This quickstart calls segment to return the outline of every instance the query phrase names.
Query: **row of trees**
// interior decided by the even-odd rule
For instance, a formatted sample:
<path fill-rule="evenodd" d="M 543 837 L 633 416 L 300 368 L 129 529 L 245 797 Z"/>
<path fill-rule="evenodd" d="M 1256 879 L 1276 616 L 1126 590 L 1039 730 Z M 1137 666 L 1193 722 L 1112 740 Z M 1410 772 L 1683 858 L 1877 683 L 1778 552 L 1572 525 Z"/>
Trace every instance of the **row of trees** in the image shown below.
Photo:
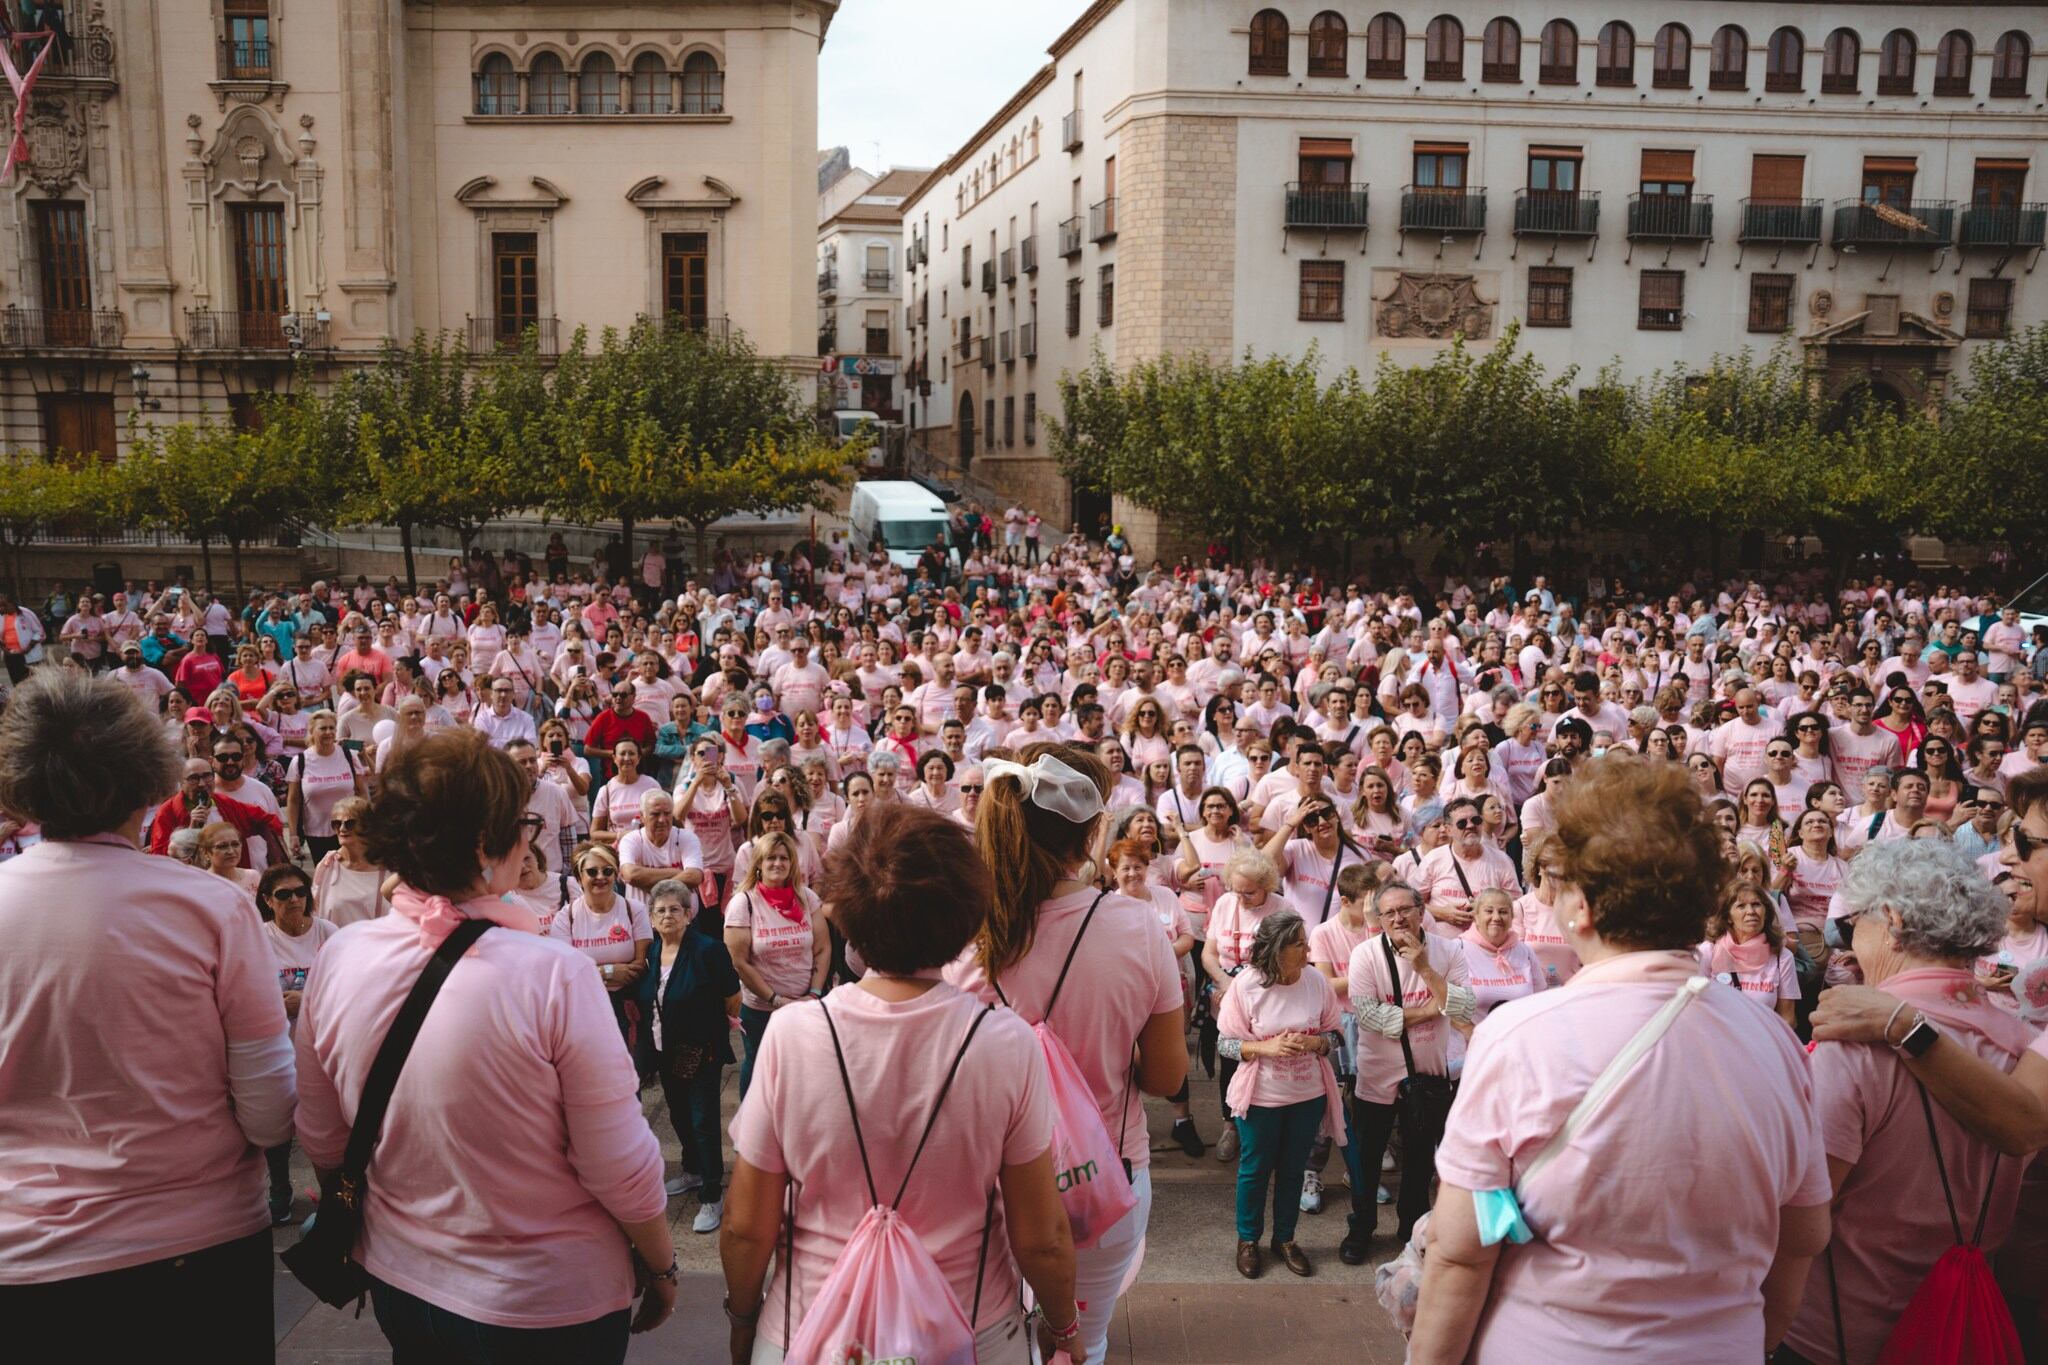
<path fill-rule="evenodd" d="M 303 372 L 293 394 L 264 400 L 248 429 L 202 422 L 133 427 L 128 458 L 114 465 L 20 452 L 0 463 L 0 520 L 19 585 L 21 547 L 51 524 L 82 531 L 149 525 L 188 537 L 201 546 L 210 583 L 214 545 L 228 547 L 239 594 L 242 547 L 282 527 L 376 525 L 397 527 L 413 581 L 415 537 L 426 527 L 451 529 L 466 552 L 487 522 L 524 510 L 585 522 L 621 520 L 629 551 L 636 522 L 679 519 L 696 529 L 698 562 L 706 563 L 709 526 L 725 517 L 805 506 L 850 480 L 863 451 L 829 443 L 791 378 L 744 341 L 644 320 L 627 332 L 577 336 L 559 361 L 543 364 L 532 337 L 521 351 L 472 356 L 458 338 L 419 336 L 318 391 Z"/>
<path fill-rule="evenodd" d="M 1613 367 L 1587 379 L 1574 368 L 1550 376 L 1510 330 L 1483 354 L 1456 344 L 1419 367 L 1384 358 L 1369 382 L 1354 369 L 1326 379 L 1319 357 L 1167 358 L 1116 371 L 1102 358 L 1060 384 L 1065 423 L 1051 428 L 1052 451 L 1079 486 L 1117 493 L 1213 540 L 1346 560 L 1355 541 L 1433 534 L 1459 549 L 1560 540 L 1600 529 L 1634 532 L 1664 542 L 1755 529 L 1816 535 L 1838 556 L 1894 545 L 1906 533 L 2006 542 L 2034 554 L 2048 548 L 2048 325 L 1978 351 L 1964 384 L 1937 413 L 1899 412 L 1860 394 L 1825 402 L 1794 347 L 1718 359 L 1703 370 L 1623 382 Z"/>

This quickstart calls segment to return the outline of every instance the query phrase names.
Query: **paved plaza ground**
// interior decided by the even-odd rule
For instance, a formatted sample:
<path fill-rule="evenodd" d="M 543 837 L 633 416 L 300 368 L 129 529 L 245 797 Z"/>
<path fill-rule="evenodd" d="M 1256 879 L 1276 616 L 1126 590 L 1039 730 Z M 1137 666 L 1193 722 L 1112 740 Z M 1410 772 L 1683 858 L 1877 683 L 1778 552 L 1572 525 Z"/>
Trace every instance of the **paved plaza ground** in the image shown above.
<path fill-rule="evenodd" d="M 1336 1255 L 1344 1230 L 1345 1189 L 1332 1185 L 1324 1214 L 1302 1217 L 1297 1239 L 1315 1264 L 1315 1277 L 1302 1281 L 1270 1262 L 1264 1278 L 1248 1283 L 1235 1272 L 1232 1215 L 1235 1166 L 1187 1156 L 1166 1140 L 1171 1116 L 1162 1102 L 1147 1101 L 1153 1143 L 1155 1196 L 1142 1279 L 1118 1309 L 1108 1360 L 1116 1365 L 1227 1365 L 1285 1361 L 1296 1364 L 1399 1365 L 1405 1346 L 1372 1296 L 1371 1268 L 1392 1256 L 1393 1209 L 1383 1207 L 1371 1264 L 1347 1268 Z M 715 1235 L 694 1236 L 689 1227 L 696 1210 L 694 1195 L 671 1200 L 671 1216 L 683 1274 L 678 1313 L 657 1332 L 632 1339 L 629 1362 L 722 1365 L 727 1339 Z M 384 1365 L 391 1357 L 369 1311 L 359 1319 L 318 1303 L 279 1266 L 275 1285 L 279 1365 Z M 1198 1125 L 1211 1144 L 1222 1130 L 1216 1085 L 1196 1067 L 1194 1093 Z M 679 1147 L 655 1090 L 648 1090 L 649 1114 L 673 1174 Z M 725 1090 L 728 1122 L 737 1100 L 737 1068 L 727 1069 Z M 295 1170 L 301 1190 L 311 1185 L 311 1170 L 295 1152 Z M 297 1237 L 297 1228 L 282 1228 L 274 1236 L 280 1248 Z M 1333 1155 L 1329 1173 L 1341 1176 L 1341 1161 Z"/>

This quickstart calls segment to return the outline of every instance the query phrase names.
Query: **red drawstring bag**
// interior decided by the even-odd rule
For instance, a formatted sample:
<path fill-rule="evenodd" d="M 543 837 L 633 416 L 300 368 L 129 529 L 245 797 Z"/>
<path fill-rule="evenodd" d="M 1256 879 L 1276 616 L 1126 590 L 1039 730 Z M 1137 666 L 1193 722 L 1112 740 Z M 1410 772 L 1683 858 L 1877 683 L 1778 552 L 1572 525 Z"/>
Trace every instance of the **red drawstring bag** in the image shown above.
<path fill-rule="evenodd" d="M 1979 1244 L 1996 1181 L 1997 1157 L 1993 1162 L 1975 1229 L 1966 1242 L 1956 1210 L 1927 1091 L 1916 1082 L 1956 1243 L 1941 1255 L 1929 1271 L 1898 1318 L 1878 1358 L 1877 1365 L 2025 1365 L 2020 1340 L 2003 1297 Z M 1834 1306 L 1838 1350 L 1845 1361 L 1847 1354 L 1837 1295 Z"/>

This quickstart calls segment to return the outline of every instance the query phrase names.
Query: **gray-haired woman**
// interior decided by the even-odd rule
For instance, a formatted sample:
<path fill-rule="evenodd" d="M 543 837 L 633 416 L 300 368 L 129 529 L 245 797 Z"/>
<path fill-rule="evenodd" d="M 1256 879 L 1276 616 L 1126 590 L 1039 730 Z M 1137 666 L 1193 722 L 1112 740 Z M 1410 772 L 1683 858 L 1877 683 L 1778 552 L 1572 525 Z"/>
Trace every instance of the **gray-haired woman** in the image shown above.
<path fill-rule="evenodd" d="M 1811 1053 L 1814 1100 L 1826 1141 L 1834 1204 L 1832 1275 L 1812 1274 L 1780 1355 L 1785 1361 L 1863 1361 L 1877 1358 L 1904 1305 L 1954 1238 L 1949 1205 L 1967 1233 L 1982 1219 L 1981 1247 L 1992 1256 L 2013 1227 L 2025 1160 L 2003 1160 L 1925 1096 L 1897 1051 L 1877 1044 L 1820 1042 Z M 1975 960 L 1995 948 L 2005 930 L 2006 902 L 1965 855 L 1941 840 L 1895 840 L 1869 845 L 1850 863 L 1841 896 L 1853 924 L 1852 950 L 1866 983 L 1891 995 L 1909 1026 L 1915 1010 L 1947 1039 L 2008 1074 L 2028 1049 L 2033 1031 L 1990 1001 L 1974 977 Z M 1947 1202 L 1924 1193 L 1944 1189 Z M 1923 1197 L 1899 1198 L 1908 1189 Z"/>
<path fill-rule="evenodd" d="M 157 722 L 120 681 L 49 669 L 16 689 L 0 722 L 0 808 L 41 825 L 44 841 L 0 865 L 0 956 L 0 1144 L 10 1171 L 0 1182 L 0 1317 L 22 1358 L 48 1358 L 89 1330 L 92 1355 L 135 1355 L 145 1348 L 216 1359 L 268 1359 L 272 1353 L 272 1264 L 263 1151 L 291 1137 L 295 1091 L 291 1047 L 275 965 L 247 895 L 228 881 L 136 847 L 147 811 L 178 791 L 181 762 Z M 148 983 L 148 989 L 105 989 L 108 982 Z"/>
<path fill-rule="evenodd" d="M 1312 1274 L 1311 1264 L 1294 1239 L 1308 1157 L 1318 1134 L 1327 1132 L 1338 1145 L 1345 1141 L 1336 1079 L 1327 1058 L 1334 1050 L 1342 1010 L 1328 977 L 1308 970 L 1307 936 L 1300 914 L 1284 909 L 1260 920 L 1254 933 L 1246 969 L 1233 978 L 1219 1008 L 1219 1055 L 1239 1062 L 1225 1101 L 1239 1133 L 1241 1150 L 1236 1194 L 1237 1270 L 1247 1278 L 1258 1278 L 1263 1268 L 1260 1247 L 1268 1185 L 1274 1185 L 1273 1252 L 1291 1272 L 1303 1277 Z"/>

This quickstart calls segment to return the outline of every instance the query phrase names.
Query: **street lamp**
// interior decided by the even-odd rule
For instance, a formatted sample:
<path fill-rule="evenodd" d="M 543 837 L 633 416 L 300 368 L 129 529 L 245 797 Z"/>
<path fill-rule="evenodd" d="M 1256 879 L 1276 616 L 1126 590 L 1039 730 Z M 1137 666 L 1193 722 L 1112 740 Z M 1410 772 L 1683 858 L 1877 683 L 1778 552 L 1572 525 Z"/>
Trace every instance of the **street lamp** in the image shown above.
<path fill-rule="evenodd" d="M 151 372 L 144 366 L 138 363 L 131 368 L 130 375 L 135 405 L 138 409 L 146 411 L 159 411 L 162 407 L 162 400 L 151 397 L 149 391 L 152 378 Z"/>

